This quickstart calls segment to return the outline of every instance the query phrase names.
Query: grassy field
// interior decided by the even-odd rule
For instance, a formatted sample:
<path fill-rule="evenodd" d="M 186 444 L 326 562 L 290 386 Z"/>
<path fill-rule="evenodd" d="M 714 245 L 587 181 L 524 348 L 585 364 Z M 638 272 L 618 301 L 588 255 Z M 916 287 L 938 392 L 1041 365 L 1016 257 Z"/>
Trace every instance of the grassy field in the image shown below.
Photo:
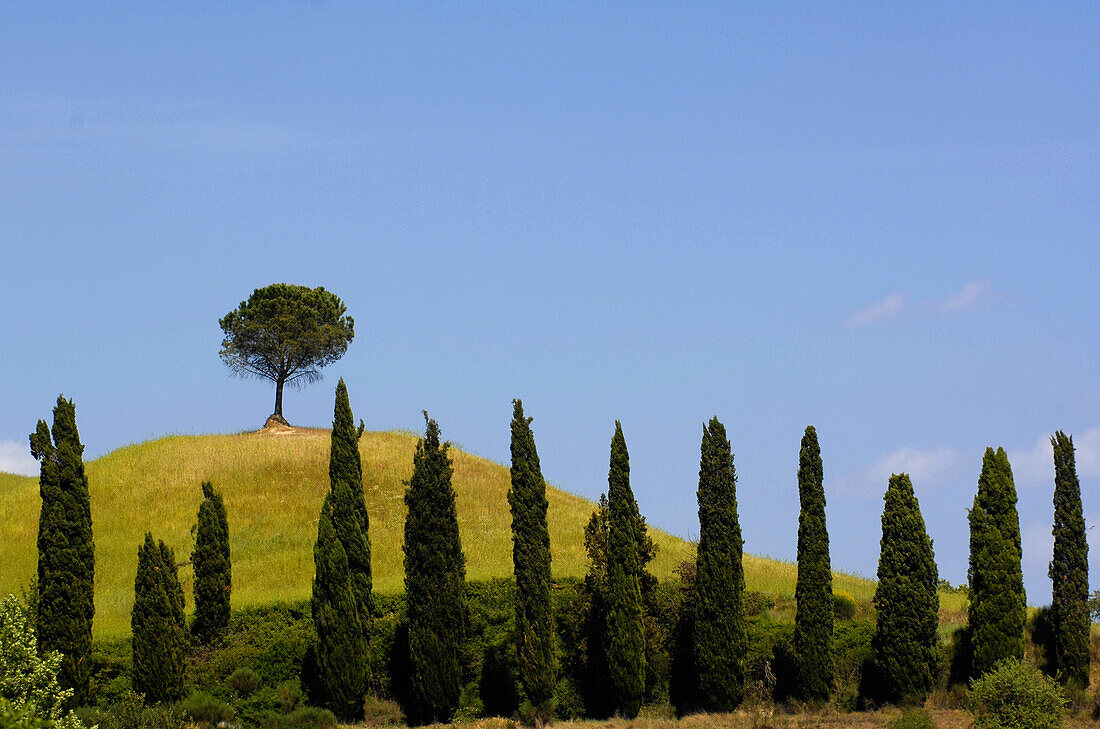
<path fill-rule="evenodd" d="M 97 637 L 116 637 L 128 633 L 137 548 L 146 530 L 173 546 L 179 563 L 187 561 L 193 544 L 192 530 L 201 498 L 200 482 L 208 478 L 224 495 L 230 524 L 235 607 L 309 597 L 314 570 L 312 553 L 320 504 L 328 488 L 329 430 L 296 429 L 229 435 L 173 436 L 121 448 L 87 464 L 96 544 L 96 613 L 94 632 Z M 372 555 L 376 589 L 385 593 L 402 590 L 403 481 L 410 476 L 416 437 L 409 433 L 367 432 L 361 440 L 365 495 L 371 520 Z M 452 449 L 461 534 L 470 580 L 511 575 L 510 516 L 506 496 L 510 481 L 507 467 Z M 35 572 L 37 520 L 40 506 L 36 479 L 0 473 L 0 593 L 20 593 Z M 586 569 L 582 531 L 594 507 L 590 501 L 558 489 L 551 489 L 549 519 L 555 576 L 582 576 Z M 796 565 L 747 555 L 745 563 L 747 588 L 782 595 L 794 594 Z M 678 563 L 693 556 L 690 543 L 653 529 L 659 552 L 652 569 L 660 577 L 670 576 Z M 838 574 L 835 587 L 862 601 L 871 598 L 874 583 L 861 578 Z M 191 568 L 184 566 L 180 573 L 190 602 Z"/>

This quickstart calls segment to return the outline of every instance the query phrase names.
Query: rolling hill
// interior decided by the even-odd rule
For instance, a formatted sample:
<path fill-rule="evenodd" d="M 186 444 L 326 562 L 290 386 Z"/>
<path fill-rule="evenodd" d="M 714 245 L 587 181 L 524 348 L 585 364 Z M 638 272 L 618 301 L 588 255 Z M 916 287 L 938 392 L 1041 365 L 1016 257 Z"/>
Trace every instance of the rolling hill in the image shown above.
<path fill-rule="evenodd" d="M 96 546 L 96 636 L 106 638 L 128 634 L 137 548 L 147 530 L 174 547 L 178 561 L 187 562 L 193 543 L 192 531 L 201 497 L 200 482 L 210 479 L 224 496 L 230 525 L 235 607 L 306 598 L 310 593 L 314 569 L 312 552 L 320 506 L 328 485 L 329 430 L 296 428 L 229 435 L 172 436 L 122 448 L 87 463 Z M 403 481 L 410 476 L 417 435 L 400 432 L 367 432 L 360 441 L 366 502 L 369 510 L 375 590 L 395 593 L 402 590 Z M 507 467 L 452 448 L 460 528 L 469 579 L 509 576 L 512 569 Z M 20 593 L 35 573 L 39 502 L 37 479 L 0 473 L 0 593 Z M 582 532 L 595 504 L 558 488 L 549 489 L 549 520 L 555 577 L 582 576 L 587 568 Z M 792 595 L 797 571 L 794 564 L 745 555 L 747 589 Z M 691 544 L 659 530 L 651 530 L 659 552 L 651 569 L 660 577 L 670 576 L 678 563 L 692 556 Z M 861 578 L 838 574 L 834 587 L 862 600 L 870 598 L 874 583 Z M 181 568 L 181 577 L 190 604 L 190 567 Z"/>

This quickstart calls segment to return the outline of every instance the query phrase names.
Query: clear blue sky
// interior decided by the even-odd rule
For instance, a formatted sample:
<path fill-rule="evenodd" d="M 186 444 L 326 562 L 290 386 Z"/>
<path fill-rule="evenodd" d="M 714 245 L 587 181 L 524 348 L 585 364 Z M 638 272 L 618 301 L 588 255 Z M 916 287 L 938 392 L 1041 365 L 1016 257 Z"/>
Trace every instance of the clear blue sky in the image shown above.
<path fill-rule="evenodd" d="M 0 401 L 0 468 L 26 469 L 26 437 L 61 392 L 74 398 L 88 457 L 166 433 L 228 432 L 259 427 L 272 407 L 270 386 L 231 379 L 219 358 L 219 318 L 258 287 L 277 281 L 324 286 L 344 297 L 358 337 L 322 383 L 287 395 L 285 413 L 294 424 L 328 425 L 337 377 L 348 380 L 354 411 L 374 429 L 419 428 L 426 408 L 455 443 L 505 462 L 512 397 L 524 398 L 549 481 L 592 498 L 604 490 L 613 420 L 621 418 L 631 454 L 632 485 L 650 522 L 686 537 L 698 533 L 695 494 L 702 423 L 715 414 L 725 423 L 734 448 L 746 549 L 791 559 L 795 550 L 797 453 L 804 426 L 816 425 L 824 457 L 834 566 L 871 575 L 876 569 L 882 492 L 893 469 L 912 473 L 944 578 L 966 581 L 966 517 L 986 445 L 1005 446 L 1017 471 L 1029 600 L 1048 601 L 1052 471 L 1044 441 L 1058 427 L 1075 434 L 1087 519 L 1100 521 L 1100 239 L 1100 8 L 1095 4 L 795 4 L 499 3 L 383 4 L 258 2 L 254 3 L 8 4 L 0 12 L 0 297 L 5 384 Z M 1100 587 L 1100 537 L 1092 530 L 1093 588 Z"/>

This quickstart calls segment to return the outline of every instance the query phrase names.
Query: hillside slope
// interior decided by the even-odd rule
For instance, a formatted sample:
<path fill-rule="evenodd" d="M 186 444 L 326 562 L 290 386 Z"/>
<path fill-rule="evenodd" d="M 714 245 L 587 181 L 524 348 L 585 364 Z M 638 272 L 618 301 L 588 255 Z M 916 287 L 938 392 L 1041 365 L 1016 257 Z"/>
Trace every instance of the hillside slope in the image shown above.
<path fill-rule="evenodd" d="M 224 497 L 230 526 L 235 607 L 306 598 L 310 593 L 314 569 L 312 550 L 320 505 L 328 487 L 329 430 L 295 429 L 281 433 L 261 432 L 231 435 L 173 436 L 122 448 L 87 464 L 96 547 L 96 613 L 94 632 L 99 637 L 114 637 L 128 633 L 137 548 L 146 530 L 174 547 L 179 563 L 189 560 L 203 480 L 211 480 Z M 402 590 L 403 483 L 410 475 L 417 436 L 407 433 L 367 432 L 361 440 L 365 496 L 369 512 L 375 587 L 383 593 Z M 460 526 L 469 579 L 509 576 L 512 569 L 507 467 L 452 449 Z M 0 594 L 21 592 L 35 572 L 37 520 L 40 506 L 36 479 L 0 473 Z M 594 506 L 591 501 L 551 487 L 549 523 L 555 576 L 582 576 L 587 568 L 582 533 Z M 790 564 L 747 555 L 745 564 L 748 589 L 793 594 L 796 567 Z M 692 556 L 691 544 L 658 530 L 651 530 L 659 552 L 652 569 L 660 577 L 670 576 L 679 562 Z M 839 575 L 836 586 L 863 600 L 870 596 L 874 585 L 863 579 Z M 180 570 L 190 608 L 191 571 L 187 565 Z"/>

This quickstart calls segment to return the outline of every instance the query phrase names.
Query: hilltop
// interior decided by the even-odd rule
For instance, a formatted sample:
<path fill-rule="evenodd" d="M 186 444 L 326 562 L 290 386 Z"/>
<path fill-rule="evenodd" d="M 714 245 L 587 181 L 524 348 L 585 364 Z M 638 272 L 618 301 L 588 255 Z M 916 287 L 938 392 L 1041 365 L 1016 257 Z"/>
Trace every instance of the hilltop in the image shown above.
<path fill-rule="evenodd" d="M 179 563 L 189 560 L 203 480 L 211 480 L 224 497 L 230 525 L 235 607 L 308 598 L 314 573 L 312 552 L 320 506 L 328 487 L 329 429 L 292 428 L 227 435 L 171 436 L 122 448 L 87 463 L 96 546 L 96 612 L 94 632 L 97 637 L 116 637 L 128 633 L 137 548 L 146 530 L 173 546 Z M 385 593 L 402 591 L 403 482 L 411 473 L 417 435 L 401 432 L 366 432 L 360 441 L 366 502 L 369 510 L 375 590 Z M 508 467 L 451 448 L 460 527 L 469 580 L 511 576 L 510 514 L 506 497 L 510 480 Z M 35 573 L 37 520 L 40 505 L 36 479 L 0 473 L 0 508 L 5 517 L 0 526 L 0 593 L 20 593 Z M 582 532 L 595 506 L 591 501 L 557 488 L 548 489 L 554 577 L 581 577 L 587 568 Z M 747 589 L 786 595 L 793 594 L 796 572 L 794 564 L 745 555 Z M 671 576 L 677 564 L 693 555 L 691 544 L 657 529 L 650 529 L 659 551 L 651 569 L 661 578 Z M 873 591 L 873 582 L 838 573 L 834 587 L 865 601 Z M 185 566 L 180 571 L 189 605 L 191 570 Z"/>

